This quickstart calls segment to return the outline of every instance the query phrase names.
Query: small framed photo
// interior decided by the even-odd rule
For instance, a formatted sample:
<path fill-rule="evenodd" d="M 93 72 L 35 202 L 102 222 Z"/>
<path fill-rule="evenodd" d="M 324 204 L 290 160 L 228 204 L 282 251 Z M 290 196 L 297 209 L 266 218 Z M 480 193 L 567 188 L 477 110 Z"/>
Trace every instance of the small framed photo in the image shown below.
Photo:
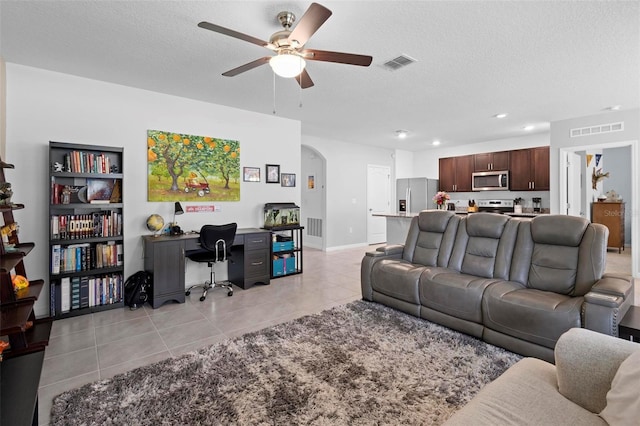
<path fill-rule="evenodd" d="M 260 182 L 260 168 L 256 167 L 244 167 L 243 170 L 243 181 L 248 182 Z"/>
<path fill-rule="evenodd" d="M 280 183 L 280 166 L 278 165 L 270 164 L 266 164 L 266 183 Z"/>
<path fill-rule="evenodd" d="M 296 174 L 282 173 L 281 178 L 281 186 L 286 187 L 295 187 L 296 185 Z"/>

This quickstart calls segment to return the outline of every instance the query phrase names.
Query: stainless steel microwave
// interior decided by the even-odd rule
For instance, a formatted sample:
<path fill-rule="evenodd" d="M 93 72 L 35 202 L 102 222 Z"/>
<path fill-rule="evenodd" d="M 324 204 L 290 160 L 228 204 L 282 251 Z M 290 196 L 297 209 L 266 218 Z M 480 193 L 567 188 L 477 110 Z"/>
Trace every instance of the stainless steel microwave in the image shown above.
<path fill-rule="evenodd" d="M 476 172 L 472 173 L 472 190 L 475 191 L 498 190 L 509 190 L 509 171 L 488 171 L 486 172 Z"/>

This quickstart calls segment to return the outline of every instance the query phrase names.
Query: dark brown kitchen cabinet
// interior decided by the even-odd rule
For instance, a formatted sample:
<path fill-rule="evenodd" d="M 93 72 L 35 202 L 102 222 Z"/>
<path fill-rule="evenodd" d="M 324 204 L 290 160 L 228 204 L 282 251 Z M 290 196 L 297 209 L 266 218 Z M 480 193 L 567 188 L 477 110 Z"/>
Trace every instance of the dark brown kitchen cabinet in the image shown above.
<path fill-rule="evenodd" d="M 509 151 L 510 189 L 513 191 L 544 191 L 549 190 L 549 173 L 550 169 L 549 164 L 550 159 L 549 154 L 549 147 L 539 147 L 533 148 Z"/>
<path fill-rule="evenodd" d="M 471 191 L 471 175 L 473 171 L 474 161 L 473 155 L 443 158 L 439 158 L 439 190 L 450 192 L 467 192 Z"/>
<path fill-rule="evenodd" d="M 498 171 L 509 170 L 509 151 L 502 151 L 500 152 L 496 152 L 477 154 L 473 155 L 474 161 L 474 172 L 494 171 L 492 170 Z"/>

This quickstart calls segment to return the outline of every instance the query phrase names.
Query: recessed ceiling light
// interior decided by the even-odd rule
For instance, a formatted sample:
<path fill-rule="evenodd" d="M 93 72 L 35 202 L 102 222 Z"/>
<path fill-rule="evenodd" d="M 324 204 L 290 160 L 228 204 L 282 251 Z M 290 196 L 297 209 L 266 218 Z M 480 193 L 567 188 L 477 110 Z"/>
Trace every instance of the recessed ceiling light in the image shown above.
<path fill-rule="evenodd" d="M 432 145 L 436 146 L 440 145 L 441 142 L 438 140 L 436 140 L 432 142 Z"/>
<path fill-rule="evenodd" d="M 495 118 L 501 119 L 507 117 L 508 114 L 506 113 L 500 113 L 493 116 Z"/>
<path fill-rule="evenodd" d="M 395 132 L 397 137 L 400 139 L 405 139 L 408 135 L 409 132 L 406 130 L 398 130 Z"/>
<path fill-rule="evenodd" d="M 605 108 L 604 109 L 604 110 L 609 111 L 617 111 L 621 109 L 621 105 L 615 105 L 613 106 L 609 106 Z"/>
<path fill-rule="evenodd" d="M 534 126 L 532 125 L 528 125 L 523 127 L 523 130 L 528 131 L 530 131 L 534 129 Z"/>

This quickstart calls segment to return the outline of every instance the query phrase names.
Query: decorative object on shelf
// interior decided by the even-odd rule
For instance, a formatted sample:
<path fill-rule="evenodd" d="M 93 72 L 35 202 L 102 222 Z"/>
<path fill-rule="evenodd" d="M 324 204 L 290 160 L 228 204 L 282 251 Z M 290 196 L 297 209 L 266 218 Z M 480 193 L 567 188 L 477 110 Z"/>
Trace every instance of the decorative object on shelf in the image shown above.
<path fill-rule="evenodd" d="M 53 163 L 52 167 L 52 171 L 55 172 L 63 172 L 63 164 L 57 161 Z"/>
<path fill-rule="evenodd" d="M 434 203 L 436 204 L 438 209 L 442 209 L 442 210 L 446 209 L 446 204 L 449 199 L 450 201 L 450 195 L 445 191 L 440 191 L 436 193 L 436 194 L 433 198 Z"/>
<path fill-rule="evenodd" d="M 164 220 L 161 215 L 156 214 L 152 214 L 147 218 L 146 225 L 147 229 L 153 232 L 154 232 L 154 236 L 158 236 L 158 232 L 159 232 L 163 229 L 164 225 Z"/>
<path fill-rule="evenodd" d="M 203 197 L 208 201 L 240 201 L 240 145 L 238 141 L 155 130 L 147 130 L 148 191 L 147 201 L 192 201 L 198 197 Z M 183 179 L 182 171 L 189 171 L 187 178 Z"/>
<path fill-rule="evenodd" d="M 243 170 L 243 181 L 248 182 L 260 182 L 260 168 L 256 167 L 244 167 Z"/>
<path fill-rule="evenodd" d="M 296 175 L 294 174 L 286 173 L 282 173 L 281 176 L 281 186 L 284 187 L 295 187 L 296 185 Z"/>
<path fill-rule="evenodd" d="M 11 187 L 11 183 L 7 182 L 0 182 L 0 205 L 10 205 L 11 203 L 11 198 L 13 193 Z"/>
<path fill-rule="evenodd" d="M 264 207 L 264 229 L 285 229 L 293 227 L 299 227 L 300 211 L 300 207 L 293 203 L 267 203 Z"/>
<path fill-rule="evenodd" d="M 592 177 L 592 189 L 597 189 L 597 184 L 602 180 L 605 178 L 609 177 L 609 172 L 604 173 L 602 172 L 602 168 L 597 169 L 597 171 L 595 167 L 593 168 Z"/>
<path fill-rule="evenodd" d="M 611 190 L 606 192 L 606 200 L 609 201 L 622 201 L 622 199 L 618 193 L 614 190 Z"/>
<path fill-rule="evenodd" d="M 266 173 L 266 183 L 280 183 L 280 167 L 279 165 L 271 164 L 267 164 L 265 165 Z"/>
<path fill-rule="evenodd" d="M 12 281 L 13 287 L 16 292 L 29 287 L 29 282 L 26 277 L 25 277 L 21 275 L 16 275 L 12 276 Z"/>

